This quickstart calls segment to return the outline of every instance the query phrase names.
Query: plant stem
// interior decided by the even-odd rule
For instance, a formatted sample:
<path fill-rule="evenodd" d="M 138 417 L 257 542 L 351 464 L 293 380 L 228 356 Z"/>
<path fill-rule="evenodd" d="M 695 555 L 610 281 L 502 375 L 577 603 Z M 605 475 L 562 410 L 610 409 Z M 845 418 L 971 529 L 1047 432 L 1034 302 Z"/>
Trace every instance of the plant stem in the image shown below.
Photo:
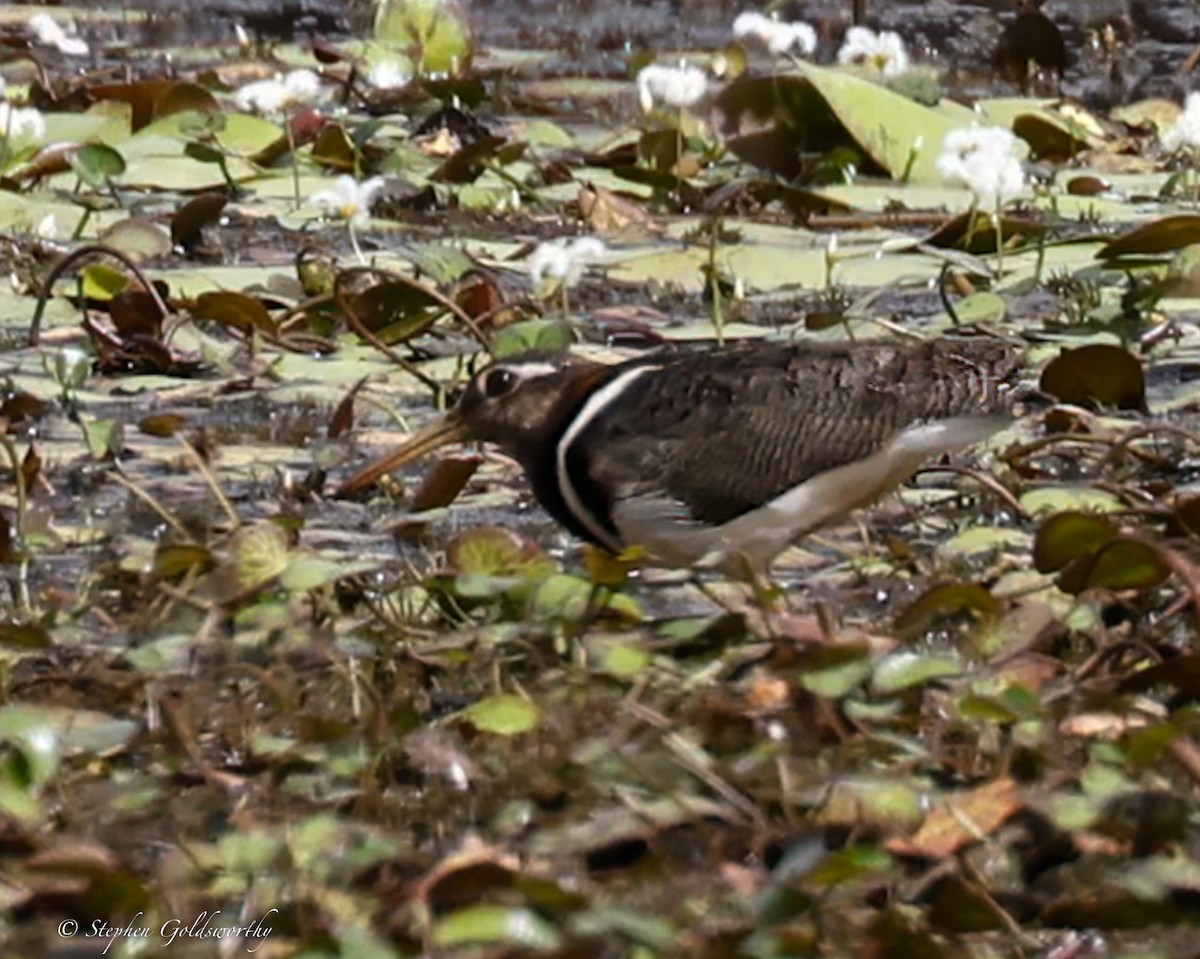
<path fill-rule="evenodd" d="M 998 281 L 1002 279 L 1004 271 L 1004 247 L 1003 228 L 1000 204 L 998 200 L 996 206 L 993 216 L 994 228 L 996 236 L 997 268 L 997 277 Z"/>
<path fill-rule="evenodd" d="M 298 158 L 296 152 L 295 136 L 291 122 L 291 117 L 285 114 L 284 119 L 284 124 L 292 165 L 292 173 L 295 209 L 299 210 L 301 206 L 301 194 L 300 190 Z"/>

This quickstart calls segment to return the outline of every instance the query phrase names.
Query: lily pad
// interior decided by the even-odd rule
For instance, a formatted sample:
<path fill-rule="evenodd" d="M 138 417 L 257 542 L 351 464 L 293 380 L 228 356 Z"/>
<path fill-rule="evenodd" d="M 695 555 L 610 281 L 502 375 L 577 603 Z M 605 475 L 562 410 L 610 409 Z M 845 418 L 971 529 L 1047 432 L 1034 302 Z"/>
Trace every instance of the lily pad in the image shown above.
<path fill-rule="evenodd" d="M 1108 344 L 1093 344 L 1076 349 L 1065 350 L 1043 368 L 1039 388 L 1063 402 L 1091 407 L 1098 406 L 1146 412 L 1145 377 L 1140 362 L 1124 348 Z"/>
<path fill-rule="evenodd" d="M 522 697 L 509 694 L 502 694 L 479 701 L 466 710 L 463 715 L 478 730 L 505 736 L 515 735 L 532 731 L 539 724 L 540 712 L 535 704 Z"/>

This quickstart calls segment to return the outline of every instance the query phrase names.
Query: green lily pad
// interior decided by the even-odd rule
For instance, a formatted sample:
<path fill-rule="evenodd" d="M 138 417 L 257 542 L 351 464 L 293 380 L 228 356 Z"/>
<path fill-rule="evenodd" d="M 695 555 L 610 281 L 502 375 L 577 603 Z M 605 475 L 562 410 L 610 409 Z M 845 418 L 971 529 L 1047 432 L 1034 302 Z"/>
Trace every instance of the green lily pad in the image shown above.
<path fill-rule="evenodd" d="M 1116 535 L 1117 531 L 1113 522 L 1101 514 L 1071 511 L 1053 514 L 1040 525 L 1034 541 L 1033 554 L 1035 568 L 1042 573 L 1056 572 L 1081 556 L 1091 555 Z"/>
<path fill-rule="evenodd" d="M 854 75 L 801 62 L 800 74 L 812 84 L 861 148 L 895 179 L 906 178 L 913 182 L 937 183 L 941 178 L 936 168 L 937 157 L 946 134 L 960 125 L 937 111 Z"/>
<path fill-rule="evenodd" d="M 877 693 L 888 694 L 898 692 L 943 677 L 957 675 L 963 671 L 963 664 L 951 656 L 903 651 L 888 656 L 876 666 L 872 679 L 872 686 Z"/>
<path fill-rule="evenodd" d="M 458 4 L 447 0 L 382 0 L 377 4 L 374 31 L 376 40 L 397 46 L 418 71 L 425 73 L 457 73 L 468 63 L 470 52 L 470 35 L 464 12 Z"/>
<path fill-rule="evenodd" d="M 556 950 L 563 943 L 560 934 L 541 915 L 527 908 L 485 904 L 479 904 L 456 911 L 443 918 L 433 927 L 432 940 L 435 946 L 446 948 L 485 944 L 501 944 L 528 950 Z"/>
<path fill-rule="evenodd" d="M 540 712 L 535 704 L 522 697 L 509 694 L 501 694 L 479 701 L 463 712 L 464 718 L 480 731 L 509 736 L 529 732 L 537 727 L 540 717 Z"/>

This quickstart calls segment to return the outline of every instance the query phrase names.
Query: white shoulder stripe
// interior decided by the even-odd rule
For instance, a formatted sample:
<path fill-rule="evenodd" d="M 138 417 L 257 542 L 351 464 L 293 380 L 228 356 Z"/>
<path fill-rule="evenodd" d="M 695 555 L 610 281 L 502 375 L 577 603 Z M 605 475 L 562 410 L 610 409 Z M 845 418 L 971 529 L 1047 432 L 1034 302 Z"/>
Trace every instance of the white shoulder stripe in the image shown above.
<path fill-rule="evenodd" d="M 626 389 L 638 378 L 648 372 L 662 369 L 656 365 L 643 365 L 626 371 L 592 394 L 585 402 L 560 439 L 556 449 L 556 481 L 567 508 L 592 535 L 614 553 L 619 552 L 623 546 L 604 525 L 600 519 L 587 508 L 572 482 L 567 469 L 566 460 L 571 445 L 604 410 L 609 404 L 618 400 Z"/>

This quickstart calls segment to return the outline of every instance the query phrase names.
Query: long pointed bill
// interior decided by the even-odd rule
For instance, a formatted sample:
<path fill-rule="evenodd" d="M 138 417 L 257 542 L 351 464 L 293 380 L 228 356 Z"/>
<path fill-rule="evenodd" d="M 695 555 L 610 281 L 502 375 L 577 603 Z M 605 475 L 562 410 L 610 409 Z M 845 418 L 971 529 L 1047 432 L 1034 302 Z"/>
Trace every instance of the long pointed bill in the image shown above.
<path fill-rule="evenodd" d="M 360 492 L 373 486 L 385 475 L 441 447 L 469 439 L 469 429 L 455 413 L 449 413 L 429 428 L 416 434 L 398 448 L 383 458 L 357 472 L 338 487 L 333 496 L 340 498 Z"/>

